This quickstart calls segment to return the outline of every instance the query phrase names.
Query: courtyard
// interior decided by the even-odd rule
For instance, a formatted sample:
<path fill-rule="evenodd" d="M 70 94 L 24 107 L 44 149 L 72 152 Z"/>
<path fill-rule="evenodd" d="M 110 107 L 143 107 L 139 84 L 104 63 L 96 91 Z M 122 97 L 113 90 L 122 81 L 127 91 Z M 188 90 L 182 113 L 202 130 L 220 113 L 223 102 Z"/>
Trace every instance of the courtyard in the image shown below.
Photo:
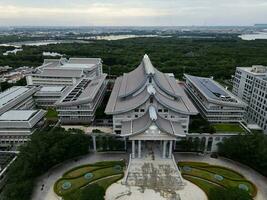
<path fill-rule="evenodd" d="M 106 199 L 110 200 L 115 198 L 115 193 L 117 193 L 116 198 L 121 200 L 128 199 L 145 199 L 149 198 L 162 200 L 173 199 L 184 199 L 197 200 L 194 194 L 195 194 L 202 200 L 208 199 L 203 190 L 202 190 L 194 184 L 186 180 L 185 183 L 184 189 L 176 190 L 179 195 L 175 196 L 171 193 L 161 193 L 159 188 L 147 187 L 142 187 L 131 184 L 126 185 L 123 183 L 124 179 L 122 179 L 117 181 L 107 188 L 106 195 Z M 55 167 L 38 179 L 38 183 L 34 191 L 33 200 L 56 200 L 60 198 L 54 192 L 54 184 L 71 169 L 78 166 L 89 164 L 101 161 L 114 160 L 119 160 L 124 159 L 128 163 L 129 154 L 111 153 L 95 153 L 93 154 L 89 154 L 78 159 L 72 160 Z M 203 162 L 228 168 L 241 173 L 244 178 L 254 183 L 257 188 L 257 194 L 254 199 L 257 200 L 265 200 L 267 195 L 267 179 L 247 166 L 242 165 L 233 161 L 221 158 L 217 159 L 210 158 L 209 155 L 200 155 L 189 153 L 176 153 L 174 155 L 176 162 L 187 161 Z M 146 170 L 157 170 L 155 167 L 150 165 Z M 172 171 L 166 167 L 164 174 Z M 42 185 L 44 185 L 42 190 L 41 191 Z"/>

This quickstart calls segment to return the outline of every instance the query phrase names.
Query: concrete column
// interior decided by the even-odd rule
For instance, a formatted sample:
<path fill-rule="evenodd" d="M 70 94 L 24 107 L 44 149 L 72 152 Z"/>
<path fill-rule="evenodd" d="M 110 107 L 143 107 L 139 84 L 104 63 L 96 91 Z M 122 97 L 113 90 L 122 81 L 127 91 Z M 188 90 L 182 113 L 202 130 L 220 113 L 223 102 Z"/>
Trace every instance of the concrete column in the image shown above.
<path fill-rule="evenodd" d="M 127 150 L 127 140 L 125 136 L 124 141 L 124 148 L 126 152 Z"/>
<path fill-rule="evenodd" d="M 163 158 L 166 158 L 166 149 L 167 141 L 164 141 L 163 144 Z"/>
<path fill-rule="evenodd" d="M 139 140 L 138 143 L 138 158 L 141 158 L 141 140 Z"/>
<path fill-rule="evenodd" d="M 96 136 L 92 136 L 93 142 L 93 148 L 94 152 L 97 152 L 96 143 Z"/>
<path fill-rule="evenodd" d="M 169 141 L 169 156 L 168 154 L 169 158 L 171 158 L 172 152 L 173 141 Z"/>
<path fill-rule="evenodd" d="M 135 140 L 132 140 L 132 158 L 135 158 Z"/>
<path fill-rule="evenodd" d="M 208 144 L 208 137 L 206 137 L 205 147 L 204 152 L 208 151 L 207 150 Z"/>

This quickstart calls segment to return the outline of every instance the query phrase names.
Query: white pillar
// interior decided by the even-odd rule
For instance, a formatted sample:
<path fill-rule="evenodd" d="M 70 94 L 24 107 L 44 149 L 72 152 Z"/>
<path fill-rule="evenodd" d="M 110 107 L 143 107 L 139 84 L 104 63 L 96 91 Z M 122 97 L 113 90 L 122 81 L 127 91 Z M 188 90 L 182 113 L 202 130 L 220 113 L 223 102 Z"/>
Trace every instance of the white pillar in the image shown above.
<path fill-rule="evenodd" d="M 138 143 L 138 158 L 141 158 L 141 140 L 139 140 Z"/>
<path fill-rule="evenodd" d="M 97 151 L 96 146 L 96 136 L 92 136 L 93 144 L 93 149 L 95 153 Z"/>
<path fill-rule="evenodd" d="M 135 140 L 132 140 L 132 158 L 135 158 Z"/>
<path fill-rule="evenodd" d="M 206 137 L 205 147 L 204 152 L 207 152 L 208 142 L 208 137 Z"/>
<path fill-rule="evenodd" d="M 173 143 L 172 145 L 173 141 L 169 141 L 169 158 L 171 158 L 172 152 L 172 147 Z"/>
<path fill-rule="evenodd" d="M 166 158 L 166 147 L 167 141 L 164 141 L 163 144 L 163 158 Z"/>

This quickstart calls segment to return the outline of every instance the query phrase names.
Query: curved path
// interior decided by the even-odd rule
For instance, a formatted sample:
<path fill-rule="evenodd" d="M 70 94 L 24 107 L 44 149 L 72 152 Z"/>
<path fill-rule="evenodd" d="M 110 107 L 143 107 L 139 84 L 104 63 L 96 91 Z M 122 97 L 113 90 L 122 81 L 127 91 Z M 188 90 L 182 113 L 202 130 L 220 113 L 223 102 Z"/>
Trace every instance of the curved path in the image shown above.
<path fill-rule="evenodd" d="M 55 195 L 53 190 L 53 186 L 57 179 L 58 179 L 62 176 L 64 172 L 76 166 L 84 164 L 93 163 L 100 161 L 116 160 L 125 159 L 126 159 L 128 163 L 128 154 L 122 153 L 96 153 L 92 154 L 88 154 L 82 157 L 70 160 L 63 163 L 53 168 L 52 168 L 46 173 L 37 179 L 36 185 L 33 193 L 32 200 L 56 200 L 60 199 Z M 42 186 L 43 185 L 44 185 L 43 190 L 41 190 Z"/>
<path fill-rule="evenodd" d="M 221 157 L 217 159 L 212 158 L 211 159 L 209 155 L 200 155 L 192 153 L 176 153 L 174 154 L 176 161 L 189 161 L 206 162 L 210 164 L 219 165 L 232 169 L 240 173 L 246 177 L 246 178 L 254 183 L 258 189 L 258 192 L 256 198 L 255 196 L 255 200 L 266 200 L 267 198 L 267 178 L 263 176 L 254 170 L 247 166 L 241 164 L 237 162 L 224 158 Z"/>
<path fill-rule="evenodd" d="M 124 153 L 96 153 L 94 154 L 89 154 L 78 159 L 68 161 L 61 164 L 51 169 L 45 174 L 38 178 L 33 194 L 32 200 L 59 200 L 56 196 L 53 191 L 53 186 L 56 180 L 61 177 L 64 172 L 78 165 L 86 164 L 88 163 L 92 163 L 105 160 L 115 160 L 124 159 L 128 160 L 128 154 Z M 251 181 L 256 185 L 258 189 L 258 193 L 255 200 L 267 200 L 267 178 L 261 175 L 252 169 L 239 163 L 226 159 L 222 158 L 216 159 L 210 158 L 210 155 L 200 155 L 189 153 L 176 153 L 174 154 L 176 161 L 193 161 L 206 162 L 212 164 L 224 166 L 230 168 L 239 172 L 244 175 L 247 179 Z M 44 185 L 43 190 L 41 190 L 43 183 Z"/>

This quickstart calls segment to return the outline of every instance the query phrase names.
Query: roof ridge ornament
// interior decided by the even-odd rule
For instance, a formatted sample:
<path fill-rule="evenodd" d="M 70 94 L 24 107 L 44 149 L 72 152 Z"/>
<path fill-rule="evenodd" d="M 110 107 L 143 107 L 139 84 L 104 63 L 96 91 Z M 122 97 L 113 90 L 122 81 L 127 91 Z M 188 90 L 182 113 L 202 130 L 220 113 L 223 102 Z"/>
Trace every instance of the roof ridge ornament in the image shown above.
<path fill-rule="evenodd" d="M 147 75 L 153 75 L 155 74 L 154 67 L 151 62 L 147 54 L 145 54 L 143 58 L 143 61 L 142 61 L 145 68 L 145 71 Z"/>
<path fill-rule="evenodd" d="M 156 91 L 153 85 L 152 84 L 148 84 L 147 87 L 147 92 L 151 95 L 155 95 L 156 93 Z"/>
<path fill-rule="evenodd" d="M 149 105 L 149 116 L 152 121 L 156 121 L 157 119 L 157 113 L 155 107 L 151 105 L 150 107 Z"/>

